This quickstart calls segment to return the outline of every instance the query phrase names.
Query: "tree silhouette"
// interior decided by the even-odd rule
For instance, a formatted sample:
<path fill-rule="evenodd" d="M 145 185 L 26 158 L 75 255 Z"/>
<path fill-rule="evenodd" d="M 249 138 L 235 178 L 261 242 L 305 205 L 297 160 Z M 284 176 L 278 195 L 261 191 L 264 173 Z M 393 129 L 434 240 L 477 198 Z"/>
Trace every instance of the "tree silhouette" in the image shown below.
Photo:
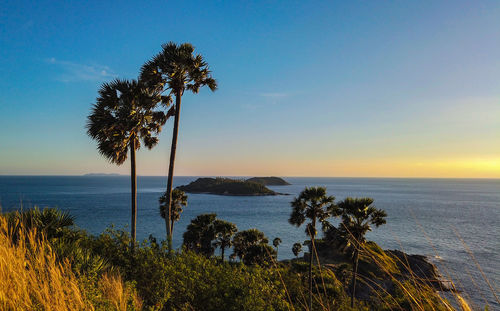
<path fill-rule="evenodd" d="M 216 214 L 203 214 L 199 215 L 191 221 L 183 235 L 183 243 L 188 250 L 191 250 L 197 253 L 203 254 L 209 257 L 213 255 L 214 251 L 214 247 L 212 243 L 215 237 L 214 223 L 216 219 Z"/>
<path fill-rule="evenodd" d="M 98 97 L 87 120 L 87 133 L 90 137 L 98 142 L 98 152 L 113 164 L 122 165 L 126 159 L 128 151 L 130 151 L 131 174 L 131 205 L 132 209 L 131 224 L 131 235 L 135 245 L 136 235 L 137 202 L 136 165 L 135 154 L 141 145 L 141 141 L 149 150 L 159 142 L 157 137 L 166 121 L 167 117 L 163 112 L 153 110 L 161 96 L 159 92 L 146 86 L 141 82 L 134 80 L 124 80 L 116 79 L 111 82 L 102 84 Z"/>
<path fill-rule="evenodd" d="M 356 283 L 358 265 L 360 248 L 366 241 L 365 237 L 366 233 L 372 229 L 371 226 L 374 225 L 377 227 L 386 223 L 387 214 L 384 210 L 375 208 L 372 204 L 374 200 L 370 198 L 347 198 L 338 204 L 339 208 L 337 215 L 342 216 L 342 221 L 339 227 L 339 234 L 347 239 L 348 246 L 352 248 L 353 271 L 351 295 L 351 307 L 354 307 L 354 302 Z"/>
<path fill-rule="evenodd" d="M 273 239 L 273 245 L 276 249 L 276 253 L 278 256 L 278 248 L 282 241 L 279 237 L 277 237 Z"/>
<path fill-rule="evenodd" d="M 256 229 L 249 229 L 247 230 L 236 233 L 233 239 L 233 248 L 234 254 L 236 254 L 244 264 L 249 265 L 256 264 L 261 265 L 265 265 L 269 263 L 271 259 L 276 257 L 276 252 L 268 243 L 268 239 L 263 232 Z"/>
<path fill-rule="evenodd" d="M 171 219 L 170 218 L 171 231 L 173 234 L 174 223 L 179 220 L 182 212 L 183 212 L 183 208 L 187 206 L 187 196 L 184 191 L 175 188 L 172 192 Z M 159 199 L 160 207 L 160 213 L 161 217 L 165 219 L 167 217 L 167 213 L 169 204 L 168 196 L 165 192 Z"/>
<path fill-rule="evenodd" d="M 215 240 L 212 244 L 216 247 L 220 247 L 221 251 L 221 261 L 224 261 L 224 255 L 225 249 L 232 246 L 232 239 L 233 235 L 237 232 L 237 228 L 235 224 L 227 221 L 216 219 L 213 224 L 215 233 Z"/>
<path fill-rule="evenodd" d="M 310 237 L 311 241 L 309 248 L 309 309 L 312 310 L 312 271 L 314 240 L 317 233 L 317 222 L 321 223 L 323 227 L 330 226 L 328 220 L 336 211 L 336 206 L 334 203 L 335 198 L 332 196 L 327 196 L 325 187 L 307 187 L 291 202 L 292 212 L 289 219 L 289 223 L 298 227 L 302 225 L 308 218 L 311 222 L 307 224 L 305 232 Z"/>
<path fill-rule="evenodd" d="M 191 44 L 185 43 L 178 45 L 174 42 L 170 42 L 162 46 L 162 51 L 141 67 L 141 78 L 148 82 L 151 87 L 168 93 L 168 95 L 162 96 L 161 103 L 168 105 L 172 100 L 172 96 L 175 96 L 175 107 L 173 111 L 175 116 L 174 123 L 168 176 L 166 196 L 171 199 L 175 159 L 179 126 L 179 122 L 181 105 L 181 99 L 186 89 L 187 90 L 197 94 L 202 86 L 208 86 L 210 90 L 215 91 L 217 87 L 216 80 L 212 78 L 208 65 L 200 54 L 194 54 L 195 49 Z M 169 206 L 166 220 L 168 246 L 171 251 L 172 245 L 172 234 L 170 224 L 172 216 L 171 206 Z M 168 202 L 172 202 L 169 198 Z"/>
<path fill-rule="evenodd" d="M 292 247 L 292 251 L 295 256 L 298 257 L 299 254 L 302 250 L 302 244 L 300 243 L 294 243 Z"/>

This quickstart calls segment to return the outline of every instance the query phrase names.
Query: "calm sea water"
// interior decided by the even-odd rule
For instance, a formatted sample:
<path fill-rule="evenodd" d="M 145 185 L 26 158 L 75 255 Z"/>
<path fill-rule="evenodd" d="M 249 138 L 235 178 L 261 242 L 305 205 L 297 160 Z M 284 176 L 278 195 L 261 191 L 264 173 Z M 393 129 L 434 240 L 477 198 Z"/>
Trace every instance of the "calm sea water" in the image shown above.
<path fill-rule="evenodd" d="M 285 178 L 293 185 L 270 188 L 289 196 L 235 197 L 198 194 L 189 194 L 188 205 L 174 229 L 174 246 L 179 247 L 182 241 L 182 234 L 190 220 L 200 213 L 215 213 L 221 218 L 235 223 L 239 229 L 257 228 L 265 232 L 269 238 L 280 237 L 283 241 L 279 248 L 279 259 L 292 258 L 291 246 L 296 242 L 305 240 L 304 228 L 297 228 L 288 224 L 287 220 L 291 210 L 289 202 L 306 186 L 327 186 L 328 193 L 340 200 L 348 196 L 368 196 L 375 199 L 375 205 L 388 213 L 387 224 L 369 233 L 368 238 L 377 242 L 385 249 L 400 249 L 406 252 L 427 255 L 437 264 L 443 275 L 451 277 L 459 288 L 471 297 L 473 302 L 479 306 L 490 305 L 490 310 L 500 309 L 475 263 L 458 237 L 457 233 L 463 238 L 496 291 L 500 283 L 500 180 L 446 179 L 381 179 L 359 178 Z M 25 208 L 37 205 L 41 207 L 50 206 L 67 210 L 76 217 L 76 224 L 94 234 L 98 234 L 111 224 L 121 227 L 128 226 L 130 219 L 130 179 L 125 176 L 102 177 L 88 176 L 0 176 L 0 201 L 3 211 L 18 209 L 21 203 Z M 159 238 L 165 237 L 164 221 L 159 216 L 157 199 L 165 189 L 166 177 L 138 177 L 138 237 L 143 240 L 151 234 Z M 197 177 L 175 177 L 174 186 L 188 183 Z"/>

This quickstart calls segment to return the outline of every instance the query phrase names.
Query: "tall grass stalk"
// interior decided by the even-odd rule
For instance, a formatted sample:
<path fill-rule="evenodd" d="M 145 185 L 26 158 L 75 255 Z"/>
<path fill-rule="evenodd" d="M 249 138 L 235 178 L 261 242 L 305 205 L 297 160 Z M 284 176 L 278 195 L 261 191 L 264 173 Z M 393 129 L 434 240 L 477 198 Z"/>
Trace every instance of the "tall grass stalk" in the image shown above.
<path fill-rule="evenodd" d="M 80 278 L 73 273 L 68 258 L 59 261 L 43 233 L 38 232 L 33 228 L 26 231 L 19 219 L 14 226 L 9 226 L 5 216 L 0 215 L 0 310 L 49 310 L 54 311 L 95 310 L 94 300 L 98 302 L 100 306 L 112 304 L 115 310 L 126 311 L 126 297 L 134 296 L 117 275 L 111 276 L 106 275 L 99 280 L 99 285 L 102 290 L 101 294 L 94 294 L 94 297 L 89 297 L 84 289 L 86 280 Z M 139 299 L 135 296 L 136 304 L 140 305 Z"/>

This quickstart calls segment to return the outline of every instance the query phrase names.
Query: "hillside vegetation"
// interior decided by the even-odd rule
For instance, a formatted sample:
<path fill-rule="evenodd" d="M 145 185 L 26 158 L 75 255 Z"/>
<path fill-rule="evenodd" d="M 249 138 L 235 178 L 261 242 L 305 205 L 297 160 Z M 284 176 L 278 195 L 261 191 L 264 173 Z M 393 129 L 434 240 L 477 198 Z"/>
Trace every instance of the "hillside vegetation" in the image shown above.
<path fill-rule="evenodd" d="M 254 182 L 265 185 L 277 186 L 284 185 L 291 185 L 287 181 L 279 177 L 276 177 L 273 176 L 269 177 L 253 177 L 246 180 L 248 182 Z"/>
<path fill-rule="evenodd" d="M 0 310 L 226 310 L 308 310 L 305 302 L 308 289 L 307 282 L 307 264 L 302 257 L 284 262 L 276 262 L 272 256 L 253 264 L 246 264 L 234 260 L 226 261 L 215 255 L 185 250 L 169 252 L 165 244 L 152 237 L 131 249 L 131 236 L 124 231 L 111 228 L 97 237 L 73 227 L 71 216 L 54 209 L 46 209 L 2 214 L 0 218 Z M 361 291 L 354 308 L 349 307 L 349 261 L 331 257 L 330 264 L 314 266 L 313 273 L 315 310 L 447 310 L 447 303 L 438 296 L 433 289 L 411 277 L 399 278 L 400 268 L 395 257 L 386 254 L 374 244 L 362 255 L 361 274 L 366 284 L 371 284 L 372 291 Z M 384 288 L 375 285 L 384 283 Z"/>
<path fill-rule="evenodd" d="M 204 193 L 222 195 L 245 196 L 274 195 L 279 194 L 269 189 L 264 185 L 260 183 L 226 178 L 219 177 L 215 178 L 199 178 L 187 185 L 176 187 L 180 190 L 190 193 Z"/>

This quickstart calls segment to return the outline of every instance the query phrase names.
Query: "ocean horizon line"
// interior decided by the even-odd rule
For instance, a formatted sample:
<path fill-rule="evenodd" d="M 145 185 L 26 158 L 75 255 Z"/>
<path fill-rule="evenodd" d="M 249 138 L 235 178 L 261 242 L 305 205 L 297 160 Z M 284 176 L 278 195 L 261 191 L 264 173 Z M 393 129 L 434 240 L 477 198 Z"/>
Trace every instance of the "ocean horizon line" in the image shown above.
<path fill-rule="evenodd" d="M 174 175 L 174 177 L 187 177 L 210 178 L 218 177 L 231 178 L 269 177 L 296 178 L 315 178 L 319 179 L 323 178 L 326 179 L 330 178 L 347 179 L 417 179 L 428 180 L 432 179 L 441 180 L 500 180 L 500 177 L 444 177 L 396 176 L 298 176 L 276 175 Z M 0 174 L 0 177 L 130 177 L 130 174 L 106 173 L 87 173 L 83 174 Z M 167 175 L 137 175 L 137 177 L 162 177 L 167 178 Z"/>

